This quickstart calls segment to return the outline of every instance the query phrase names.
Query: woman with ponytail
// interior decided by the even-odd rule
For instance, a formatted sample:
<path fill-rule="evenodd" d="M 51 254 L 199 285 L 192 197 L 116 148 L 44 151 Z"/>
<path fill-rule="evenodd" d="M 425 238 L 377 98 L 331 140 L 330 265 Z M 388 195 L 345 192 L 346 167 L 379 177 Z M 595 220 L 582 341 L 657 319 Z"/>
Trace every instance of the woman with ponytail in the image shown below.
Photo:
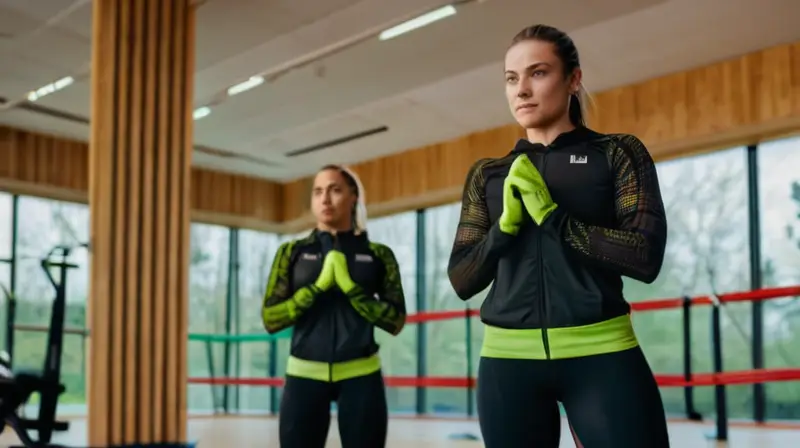
<path fill-rule="evenodd" d="M 281 448 L 321 448 L 325 446 L 330 423 L 330 403 L 336 401 L 338 426 L 342 448 L 385 447 L 388 422 L 388 412 L 378 348 L 373 335 L 375 326 L 395 336 L 403 329 L 406 317 L 405 300 L 398 265 L 392 250 L 388 246 L 368 240 L 366 228 L 365 192 L 357 176 L 345 167 L 330 165 L 323 168 L 315 175 L 310 206 L 317 221 L 316 227 L 307 237 L 282 244 L 275 257 L 268 281 L 262 312 L 264 327 L 272 334 L 293 326 L 292 340 L 279 416 L 279 434 Z"/>
<path fill-rule="evenodd" d="M 582 74 L 577 48 L 569 35 L 551 26 L 535 25 L 518 32 L 505 56 L 505 90 L 511 113 L 527 133 L 505 157 L 478 160 L 469 171 L 463 193 L 461 215 L 448 267 L 450 282 L 463 301 L 493 285 L 480 310 L 485 334 L 479 364 L 477 403 L 486 448 L 559 447 L 560 431 L 559 402 L 563 404 L 574 435 L 585 448 L 669 448 L 667 426 L 659 389 L 634 333 L 623 291 L 623 276 L 650 284 L 659 276 L 665 251 L 667 224 L 654 162 L 641 140 L 629 134 L 601 134 L 588 128 L 582 111 Z"/>

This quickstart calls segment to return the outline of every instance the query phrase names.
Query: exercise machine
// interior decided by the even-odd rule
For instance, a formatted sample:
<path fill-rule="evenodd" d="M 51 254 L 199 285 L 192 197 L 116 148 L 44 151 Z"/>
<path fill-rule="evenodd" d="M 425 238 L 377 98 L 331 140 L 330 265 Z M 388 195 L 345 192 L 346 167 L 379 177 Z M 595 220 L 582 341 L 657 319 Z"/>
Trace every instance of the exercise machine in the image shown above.
<path fill-rule="evenodd" d="M 60 381 L 67 288 L 67 271 L 79 267 L 69 262 L 68 258 L 73 250 L 80 247 L 87 248 L 86 244 L 71 246 L 60 245 L 53 248 L 41 262 L 41 266 L 55 290 L 55 298 L 53 302 L 44 365 L 41 372 L 14 371 L 14 378 L 0 378 L 0 420 L 12 428 L 23 443 L 24 448 L 55 447 L 50 444 L 54 432 L 67 431 L 70 425 L 66 422 L 55 421 L 58 397 L 65 392 L 65 387 Z M 29 399 L 34 393 L 38 393 L 40 397 L 39 413 L 36 419 L 23 418 L 16 413 Z M 52 268 L 58 269 L 58 280 L 53 275 Z M 37 432 L 39 437 L 32 438 L 29 432 Z"/>

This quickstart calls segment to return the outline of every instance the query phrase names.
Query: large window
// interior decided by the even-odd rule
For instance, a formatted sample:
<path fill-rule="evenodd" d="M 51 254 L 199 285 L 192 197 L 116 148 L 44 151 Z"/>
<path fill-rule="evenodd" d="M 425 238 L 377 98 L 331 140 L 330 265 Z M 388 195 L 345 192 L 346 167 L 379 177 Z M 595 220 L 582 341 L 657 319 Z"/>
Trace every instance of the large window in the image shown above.
<path fill-rule="evenodd" d="M 425 265 L 426 311 L 437 311 L 479 309 L 489 288 L 466 302 L 458 298 L 451 285 L 447 273 L 449 258 L 453 244 L 460 215 L 461 204 L 457 203 L 428 209 L 425 218 Z M 460 318 L 438 321 L 426 324 L 427 342 L 424 355 L 426 359 L 427 375 L 434 376 L 460 377 L 475 376 L 482 338 L 483 328 L 479 320 Z M 427 400 L 427 413 L 449 413 L 464 414 L 469 411 L 468 407 L 473 391 L 460 388 L 428 389 Z M 468 342 L 468 330 L 472 335 Z"/>
<path fill-rule="evenodd" d="M 417 262 L 416 258 L 417 224 L 415 211 L 368 221 L 368 234 L 371 241 L 381 243 L 392 249 L 399 265 L 406 301 L 406 307 L 408 314 L 416 313 L 416 284 Z M 381 330 L 375 330 L 376 341 L 381 345 L 381 356 L 384 374 L 391 376 L 416 376 L 417 358 L 416 349 L 417 335 L 415 325 L 408 324 L 398 336 L 392 336 Z M 389 388 L 387 394 L 390 409 L 395 412 L 410 412 L 414 410 L 416 396 L 414 390 L 409 388 Z"/>
<path fill-rule="evenodd" d="M 758 171 L 760 199 L 760 224 L 762 253 L 761 280 L 765 287 L 793 286 L 800 285 L 800 194 L 800 137 L 761 144 L 758 149 Z M 763 301 L 764 353 L 765 368 L 800 367 L 800 356 L 797 349 L 800 345 L 800 301 L 798 297 Z M 771 419 L 800 419 L 800 383 L 794 381 L 766 384 L 767 417 Z"/>
<path fill-rule="evenodd" d="M 15 295 L 17 299 L 15 340 L 13 350 L 15 368 L 41 370 L 45 362 L 46 342 L 55 292 L 40 262 L 57 246 L 74 246 L 88 242 L 89 230 L 89 213 L 88 206 L 30 197 L 20 197 L 18 201 L 16 255 Z M 61 379 L 66 387 L 66 393 L 59 398 L 61 409 L 71 413 L 77 412 L 69 409 L 70 405 L 78 405 L 82 410 L 85 403 L 85 348 L 83 336 L 68 334 L 64 338 Z M 69 329 L 85 329 L 89 270 L 89 255 L 84 249 L 74 249 L 67 261 L 78 266 L 68 270 L 65 327 Z M 49 261 L 62 261 L 59 256 L 51 255 Z M 58 280 L 57 268 L 51 268 L 52 275 Z"/>
<path fill-rule="evenodd" d="M 191 224 L 191 234 L 189 280 L 189 333 L 226 334 L 230 323 L 228 314 L 230 230 L 224 227 L 201 224 Z M 205 343 L 190 341 L 188 348 L 188 376 L 193 377 L 222 377 L 225 371 L 225 343 L 211 343 L 210 360 Z M 221 389 L 205 385 L 189 385 L 188 406 L 191 411 L 208 411 L 221 404 Z"/>
<path fill-rule="evenodd" d="M 630 301 L 746 290 L 750 288 L 749 272 L 746 152 L 743 147 L 711 154 L 661 163 L 657 166 L 662 193 L 667 212 L 669 233 L 665 262 L 659 278 L 650 286 L 626 278 L 625 294 Z M 633 322 L 646 355 L 655 373 L 682 373 L 682 318 L 681 309 L 634 313 Z M 740 328 L 748 329 L 750 324 L 750 304 L 726 305 L 723 314 L 723 352 L 725 370 L 750 368 L 750 336 L 739 332 Z M 711 331 L 709 307 L 697 307 L 692 310 L 692 335 L 693 369 L 696 373 L 712 371 L 710 346 Z M 750 417 L 752 413 L 752 386 L 728 387 L 728 409 L 731 417 Z M 664 388 L 662 392 L 668 413 L 683 414 L 685 410 L 682 388 Z M 705 415 L 714 412 L 713 388 L 701 388 L 695 392 L 697 409 Z"/>

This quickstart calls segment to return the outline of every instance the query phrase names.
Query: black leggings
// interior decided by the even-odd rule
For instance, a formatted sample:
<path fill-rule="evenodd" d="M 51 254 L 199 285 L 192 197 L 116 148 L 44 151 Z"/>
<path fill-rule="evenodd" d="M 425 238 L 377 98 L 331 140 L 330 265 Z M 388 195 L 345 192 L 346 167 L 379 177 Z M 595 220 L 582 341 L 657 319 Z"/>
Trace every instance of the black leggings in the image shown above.
<path fill-rule="evenodd" d="M 481 358 L 479 367 L 477 400 L 482 434 L 486 448 L 555 448 L 559 446 L 561 420 L 558 408 L 558 401 L 563 403 L 570 423 L 584 448 L 669 448 L 666 418 L 659 389 L 641 349 L 637 347 L 620 352 L 561 360 L 528 360 Z"/>
<path fill-rule="evenodd" d="M 388 421 L 388 411 L 384 383 L 381 371 L 372 374 L 335 383 L 330 383 L 295 377 L 287 376 L 281 402 L 279 418 L 279 435 L 281 448 L 325 448 L 330 422 L 330 406 L 332 401 L 336 401 L 338 413 L 337 418 L 342 448 L 381 448 L 385 447 Z"/>

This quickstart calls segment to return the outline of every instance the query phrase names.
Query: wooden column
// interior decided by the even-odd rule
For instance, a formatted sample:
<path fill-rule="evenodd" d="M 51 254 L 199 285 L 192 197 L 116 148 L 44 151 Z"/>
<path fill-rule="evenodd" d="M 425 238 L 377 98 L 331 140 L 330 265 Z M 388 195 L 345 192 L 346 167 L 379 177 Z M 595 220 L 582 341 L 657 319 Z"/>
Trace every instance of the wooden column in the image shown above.
<path fill-rule="evenodd" d="M 192 113 L 194 58 L 194 11 L 189 0 L 95 0 L 93 18 L 92 95 L 89 196 L 91 216 L 90 369 L 88 389 L 89 441 L 90 446 L 166 444 L 181 444 L 186 439 L 186 370 L 190 168 L 192 145 Z"/>

